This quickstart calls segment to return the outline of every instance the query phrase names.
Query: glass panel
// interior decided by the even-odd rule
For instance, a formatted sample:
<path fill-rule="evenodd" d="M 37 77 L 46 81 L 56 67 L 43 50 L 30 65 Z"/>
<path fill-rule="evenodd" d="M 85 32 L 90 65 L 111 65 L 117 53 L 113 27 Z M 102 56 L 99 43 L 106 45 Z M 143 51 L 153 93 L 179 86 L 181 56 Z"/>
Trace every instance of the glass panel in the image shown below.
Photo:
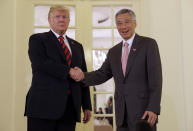
<path fill-rule="evenodd" d="M 112 30 L 110 29 L 94 29 L 93 32 L 93 48 L 108 48 L 112 47 Z"/>
<path fill-rule="evenodd" d="M 116 13 L 120 10 L 126 8 L 127 9 L 131 9 L 131 6 L 116 6 L 118 7 L 114 7 L 113 11 L 114 9 L 114 14 L 113 12 L 114 16 L 113 14 L 114 17 L 112 18 L 115 18 Z M 115 25 L 116 27 L 115 21 L 114 19 L 114 27 Z"/>
<path fill-rule="evenodd" d="M 35 22 L 34 20 L 35 26 L 49 26 L 48 19 L 48 14 L 50 7 L 51 6 L 35 6 L 34 12 Z M 74 7 L 70 6 L 66 7 L 69 8 L 70 12 L 70 21 L 69 26 L 75 26 L 75 11 Z"/>
<path fill-rule="evenodd" d="M 75 39 L 75 29 L 68 29 L 66 33 L 68 37 L 73 38 L 71 39 Z M 34 31 L 34 33 L 40 33 L 47 32 L 51 29 L 47 28 L 35 28 Z"/>
<path fill-rule="evenodd" d="M 108 51 L 106 50 L 93 50 L 93 69 L 95 70 L 99 69 L 104 61 L 105 61 L 106 57 Z M 102 84 L 94 86 L 94 91 L 101 92 L 113 92 L 114 90 L 114 81 L 112 77 L 111 79 Z"/>
<path fill-rule="evenodd" d="M 104 61 L 105 61 L 108 50 L 94 50 L 92 51 L 93 55 L 93 69 L 95 70 L 99 69 Z"/>
<path fill-rule="evenodd" d="M 34 18 L 35 22 L 34 20 L 35 26 L 49 26 L 48 21 L 48 14 L 50 6 L 35 6 L 34 12 L 35 10 L 34 14 L 35 20 Z"/>
<path fill-rule="evenodd" d="M 94 86 L 94 91 L 99 92 L 113 92 L 114 90 L 114 79 L 112 78 L 110 79 L 104 83 L 99 85 Z"/>
<path fill-rule="evenodd" d="M 66 33 L 67 36 L 73 39 L 75 39 L 75 29 L 68 29 Z"/>
<path fill-rule="evenodd" d="M 112 21 L 111 18 L 111 7 L 93 7 L 92 18 L 93 26 L 111 26 Z"/>
<path fill-rule="evenodd" d="M 40 33 L 47 32 L 51 29 L 47 28 L 35 28 L 34 31 L 34 33 Z"/>
<path fill-rule="evenodd" d="M 71 27 L 75 26 L 75 8 L 72 6 L 68 6 L 68 7 L 70 11 L 70 21 L 69 26 Z"/>
<path fill-rule="evenodd" d="M 96 117 L 95 117 L 94 121 L 94 125 L 97 126 L 108 126 L 108 130 L 111 129 L 112 129 L 113 125 L 113 117 L 111 116 L 107 116 L 104 114 L 112 114 L 113 116 L 113 99 L 112 94 L 95 94 L 94 97 L 94 113 L 100 115 Z M 101 127 L 97 127 L 95 128 L 99 128 Z M 104 131 L 106 131 L 105 129 Z M 112 128 L 109 128 L 110 127 Z"/>
<path fill-rule="evenodd" d="M 114 45 L 119 44 L 122 40 L 122 38 L 119 33 L 117 29 L 114 29 Z"/>
<path fill-rule="evenodd" d="M 112 114 L 113 112 L 113 94 L 95 94 L 94 97 L 94 109 L 95 107 L 94 112 L 97 114 L 102 114 L 100 113 L 99 112 L 99 108 L 101 108 L 104 115 L 105 114 Z"/>
<path fill-rule="evenodd" d="M 95 117 L 94 120 L 94 131 L 113 131 L 113 127 L 109 122 L 109 118 L 112 122 L 113 121 L 113 117 Z"/>

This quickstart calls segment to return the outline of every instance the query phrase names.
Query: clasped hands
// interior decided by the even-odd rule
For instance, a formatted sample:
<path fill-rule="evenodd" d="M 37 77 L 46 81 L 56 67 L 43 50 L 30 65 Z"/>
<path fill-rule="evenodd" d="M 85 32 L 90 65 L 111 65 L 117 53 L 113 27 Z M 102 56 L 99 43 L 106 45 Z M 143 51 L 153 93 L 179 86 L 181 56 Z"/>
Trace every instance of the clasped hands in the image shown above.
<path fill-rule="evenodd" d="M 83 80 L 84 78 L 84 74 L 82 70 L 78 67 L 73 67 L 75 68 L 70 68 L 69 74 L 71 78 L 78 82 Z"/>

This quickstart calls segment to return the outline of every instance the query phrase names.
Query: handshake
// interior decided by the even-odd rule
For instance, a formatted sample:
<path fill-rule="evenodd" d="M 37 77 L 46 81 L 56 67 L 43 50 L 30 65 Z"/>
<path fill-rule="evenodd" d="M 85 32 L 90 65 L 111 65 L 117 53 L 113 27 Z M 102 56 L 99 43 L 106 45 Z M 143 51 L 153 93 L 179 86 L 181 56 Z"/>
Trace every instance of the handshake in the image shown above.
<path fill-rule="evenodd" d="M 75 80 L 77 82 L 82 81 L 84 79 L 84 75 L 83 71 L 79 68 L 77 67 L 73 67 L 75 68 L 70 68 L 69 74 L 71 78 Z"/>

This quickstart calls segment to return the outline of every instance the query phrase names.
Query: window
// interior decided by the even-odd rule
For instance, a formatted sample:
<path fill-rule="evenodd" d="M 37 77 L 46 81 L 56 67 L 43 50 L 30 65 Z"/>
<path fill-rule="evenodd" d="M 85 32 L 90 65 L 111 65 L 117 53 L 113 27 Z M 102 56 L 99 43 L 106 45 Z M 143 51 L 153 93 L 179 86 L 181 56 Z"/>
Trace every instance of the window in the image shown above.
<path fill-rule="evenodd" d="M 35 5 L 34 12 L 34 32 L 37 33 L 46 32 L 50 30 L 49 24 L 48 21 L 48 14 L 50 6 L 42 5 L 37 5 L 36 7 Z M 69 28 L 66 33 L 68 36 L 74 39 L 75 39 L 75 8 L 72 6 L 67 6 L 68 10 L 69 8 L 70 14 L 70 19 Z"/>
<path fill-rule="evenodd" d="M 121 42 L 122 40 L 116 28 L 115 19 L 115 15 L 120 9 L 125 8 L 132 8 L 129 6 L 93 6 L 92 11 L 92 44 L 93 66 L 93 70 L 95 70 L 101 67 L 102 63 L 104 62 L 109 48 Z M 101 131 L 116 131 L 115 122 L 114 101 L 113 97 L 115 88 L 113 77 L 111 79 L 100 85 L 94 86 L 93 96 L 94 100 L 94 131 L 100 130 Z"/>

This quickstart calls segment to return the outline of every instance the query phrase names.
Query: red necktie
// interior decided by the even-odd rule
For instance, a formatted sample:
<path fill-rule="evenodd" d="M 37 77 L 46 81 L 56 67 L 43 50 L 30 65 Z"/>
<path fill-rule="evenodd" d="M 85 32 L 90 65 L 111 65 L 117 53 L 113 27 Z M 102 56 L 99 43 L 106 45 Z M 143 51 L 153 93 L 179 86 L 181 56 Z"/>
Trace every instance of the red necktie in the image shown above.
<path fill-rule="evenodd" d="M 71 54 L 69 50 L 64 41 L 64 37 L 63 36 L 59 36 L 58 38 L 60 42 L 60 44 L 64 52 L 67 62 L 70 67 L 72 59 L 71 57 Z"/>
<path fill-rule="evenodd" d="M 58 38 L 60 42 L 60 46 L 61 46 L 64 52 L 66 59 L 66 60 L 68 64 L 69 67 L 70 65 L 72 60 L 70 51 L 69 50 L 64 41 L 64 37 L 63 36 L 59 36 Z M 71 93 L 71 89 L 67 89 L 69 90 L 67 92 L 69 96 Z"/>
<path fill-rule="evenodd" d="M 124 52 L 122 58 L 122 70 L 125 77 L 127 63 L 129 53 L 128 48 L 128 44 L 126 41 L 124 44 Z"/>

